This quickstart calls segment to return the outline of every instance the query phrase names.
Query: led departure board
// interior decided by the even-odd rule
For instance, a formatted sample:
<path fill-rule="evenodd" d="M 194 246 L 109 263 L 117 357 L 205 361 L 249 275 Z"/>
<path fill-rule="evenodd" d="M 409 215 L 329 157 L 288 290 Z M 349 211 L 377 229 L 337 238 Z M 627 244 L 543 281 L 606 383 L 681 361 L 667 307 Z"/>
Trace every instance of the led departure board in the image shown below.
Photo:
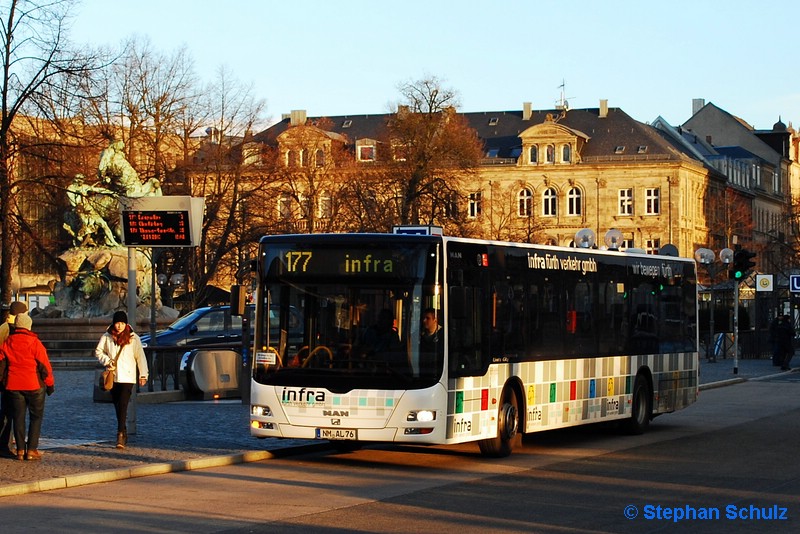
<path fill-rule="evenodd" d="M 125 246 L 157 247 L 176 246 L 192 246 L 189 223 L 189 212 L 181 210 L 169 211 L 145 211 L 123 210 L 122 217 Z"/>

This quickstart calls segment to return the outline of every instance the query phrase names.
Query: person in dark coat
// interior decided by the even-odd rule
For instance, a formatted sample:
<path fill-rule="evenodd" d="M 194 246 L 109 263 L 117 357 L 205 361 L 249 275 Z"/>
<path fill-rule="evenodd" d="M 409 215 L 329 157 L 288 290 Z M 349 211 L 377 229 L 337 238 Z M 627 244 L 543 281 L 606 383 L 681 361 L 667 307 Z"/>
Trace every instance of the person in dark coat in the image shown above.
<path fill-rule="evenodd" d="M 775 342 L 777 346 L 777 351 L 779 355 L 779 360 L 782 370 L 786 371 L 791 370 L 790 363 L 794 353 L 794 342 L 795 332 L 789 315 L 782 315 L 778 324 L 775 330 Z"/>
<path fill-rule="evenodd" d="M 31 331 L 32 320 L 27 313 L 16 315 L 14 333 L 9 336 L 0 349 L 0 359 L 6 359 L 8 366 L 6 388 L 14 409 L 14 431 L 16 447 L 16 456 L 18 460 L 41 460 L 42 454 L 38 451 L 38 447 L 44 413 L 46 395 L 52 394 L 54 390 L 54 379 L 50 362 L 45 348 L 36 334 Z M 26 441 L 26 420 L 29 416 L 29 422 Z"/>

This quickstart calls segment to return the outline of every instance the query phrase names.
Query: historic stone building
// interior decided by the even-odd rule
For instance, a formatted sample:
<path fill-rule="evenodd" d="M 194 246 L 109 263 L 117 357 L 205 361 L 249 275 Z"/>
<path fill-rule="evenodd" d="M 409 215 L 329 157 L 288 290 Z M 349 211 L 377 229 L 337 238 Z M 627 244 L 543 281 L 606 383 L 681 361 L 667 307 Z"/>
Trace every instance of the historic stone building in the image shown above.
<path fill-rule="evenodd" d="M 640 248 L 652 253 L 669 243 L 677 247 L 680 255 L 690 257 L 698 246 L 706 246 L 710 235 L 724 218 L 726 182 L 725 176 L 688 148 L 682 140 L 650 125 L 634 120 L 619 108 L 610 108 L 603 99 L 597 108 L 535 110 L 526 102 L 520 111 L 462 113 L 482 141 L 485 156 L 475 174 L 466 182 L 460 208 L 482 228 L 482 237 L 543 242 L 565 246 L 573 245 L 576 232 L 584 228 L 594 229 L 600 247 L 607 231 L 613 228 L 622 232 L 621 248 Z M 379 141 L 388 115 L 327 117 L 323 139 L 349 144 L 356 164 L 374 164 L 379 151 L 387 149 Z M 289 165 L 291 157 L 304 158 L 317 156 L 301 152 L 291 127 L 307 123 L 306 113 L 297 111 L 254 138 L 275 145 Z"/>

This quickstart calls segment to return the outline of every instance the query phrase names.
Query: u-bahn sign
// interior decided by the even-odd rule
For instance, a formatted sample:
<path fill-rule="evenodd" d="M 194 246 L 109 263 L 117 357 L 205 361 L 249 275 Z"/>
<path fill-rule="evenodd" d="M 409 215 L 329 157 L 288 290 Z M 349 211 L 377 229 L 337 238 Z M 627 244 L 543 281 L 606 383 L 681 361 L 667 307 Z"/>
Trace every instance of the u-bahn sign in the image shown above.
<path fill-rule="evenodd" d="M 124 243 L 129 247 L 182 247 L 197 246 L 200 241 L 205 198 L 184 196 L 163 196 L 158 197 L 120 198 L 122 208 L 121 213 Z"/>
<path fill-rule="evenodd" d="M 790 275 L 789 280 L 790 292 L 800 292 L 800 275 Z"/>

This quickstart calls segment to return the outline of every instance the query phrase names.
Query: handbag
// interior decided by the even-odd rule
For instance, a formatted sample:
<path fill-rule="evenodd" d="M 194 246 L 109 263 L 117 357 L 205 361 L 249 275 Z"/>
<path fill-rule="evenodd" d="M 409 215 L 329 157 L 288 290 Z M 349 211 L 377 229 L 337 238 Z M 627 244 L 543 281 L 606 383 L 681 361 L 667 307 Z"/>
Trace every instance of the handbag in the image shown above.
<path fill-rule="evenodd" d="M 113 388 L 114 380 L 114 374 L 116 363 L 120 355 L 123 348 L 124 347 L 120 346 L 116 356 L 113 360 L 111 367 L 103 370 L 100 376 L 98 385 L 100 390 L 105 391 L 109 391 Z"/>

